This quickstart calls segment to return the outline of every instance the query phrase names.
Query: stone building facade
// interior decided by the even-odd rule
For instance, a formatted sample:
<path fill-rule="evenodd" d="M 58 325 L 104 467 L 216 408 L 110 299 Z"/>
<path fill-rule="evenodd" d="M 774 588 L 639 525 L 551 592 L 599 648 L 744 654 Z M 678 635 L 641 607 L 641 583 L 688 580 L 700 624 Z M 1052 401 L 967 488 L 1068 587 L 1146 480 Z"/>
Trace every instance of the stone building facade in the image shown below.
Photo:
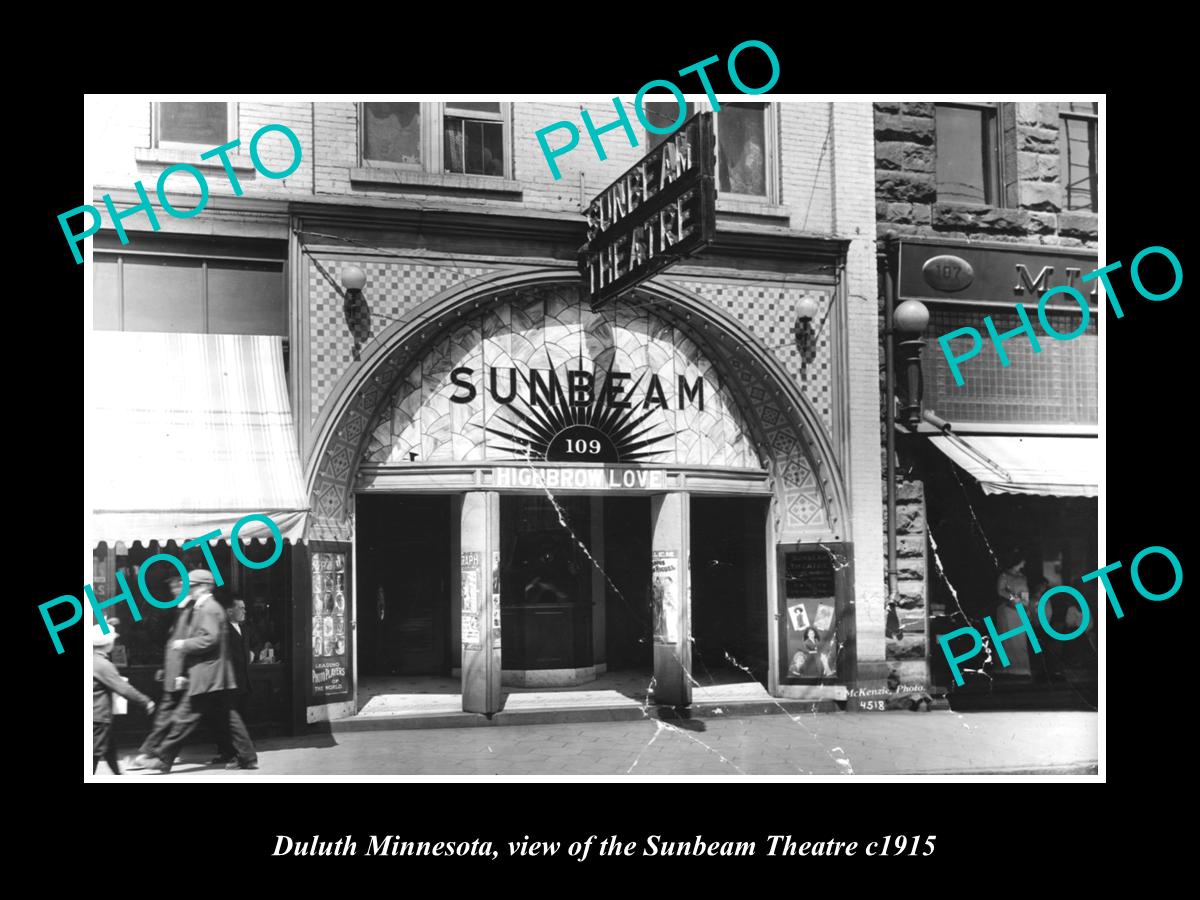
<path fill-rule="evenodd" d="M 958 402 L 935 339 L 955 325 L 979 325 L 982 316 L 1017 301 L 1028 303 L 1062 276 L 1041 254 L 1060 248 L 1078 255 L 1086 273 L 1098 242 L 1095 103 L 1013 102 L 954 104 L 879 102 L 874 104 L 876 217 L 881 285 L 889 262 L 883 251 L 888 237 L 928 249 L 925 254 L 975 248 L 988 255 L 1009 246 L 1034 279 L 1048 267 L 1048 279 L 1023 292 L 1006 286 L 980 305 L 956 303 L 946 295 L 923 298 L 932 313 L 921 358 L 926 388 L 924 407 L 951 421 L 955 431 L 1003 433 L 1031 442 L 1047 435 L 1096 438 L 1096 315 L 1077 344 L 1051 347 L 1055 362 L 1023 355 L 1013 369 L 980 375 L 969 389 L 971 403 Z M 896 439 L 898 590 L 888 628 L 887 655 L 894 677 L 905 683 L 923 679 L 932 660 L 934 683 L 946 687 L 945 663 L 935 637 L 940 630 L 964 624 L 961 603 L 970 605 L 966 618 L 975 623 L 994 606 L 992 586 L 1004 549 L 990 544 L 1022 542 L 999 508 L 1005 502 L 980 495 L 970 476 L 946 461 L 925 436 L 902 430 Z M 1045 396 L 1066 385 L 1084 392 L 1076 409 L 1039 407 Z M 1029 502 L 1067 505 L 1087 523 L 1086 499 Z M 880 290 L 880 347 L 885 345 L 883 304 L 889 301 Z M 1016 384 L 1036 366 L 1036 386 Z M 1020 268 L 1010 266 L 1013 287 L 1021 286 Z M 939 474 L 938 485 L 925 484 L 932 471 Z M 885 453 L 883 474 L 885 487 L 889 469 Z"/>

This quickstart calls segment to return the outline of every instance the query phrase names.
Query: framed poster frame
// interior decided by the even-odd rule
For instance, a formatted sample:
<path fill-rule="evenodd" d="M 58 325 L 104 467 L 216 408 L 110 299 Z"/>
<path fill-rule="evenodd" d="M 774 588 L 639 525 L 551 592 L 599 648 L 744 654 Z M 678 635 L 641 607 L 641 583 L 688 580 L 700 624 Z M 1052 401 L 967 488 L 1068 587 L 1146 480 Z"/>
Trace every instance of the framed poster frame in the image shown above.
<path fill-rule="evenodd" d="M 777 608 L 775 638 L 778 650 L 778 677 L 780 685 L 853 685 L 857 680 L 856 628 L 854 602 L 853 542 L 818 542 L 781 543 L 776 545 Z M 828 560 L 832 583 L 833 615 L 837 637 L 835 644 L 838 648 L 835 656 L 832 675 L 793 675 L 789 673 L 788 633 L 793 621 L 789 608 L 795 601 L 788 598 L 788 556 L 797 554 L 819 554 Z"/>

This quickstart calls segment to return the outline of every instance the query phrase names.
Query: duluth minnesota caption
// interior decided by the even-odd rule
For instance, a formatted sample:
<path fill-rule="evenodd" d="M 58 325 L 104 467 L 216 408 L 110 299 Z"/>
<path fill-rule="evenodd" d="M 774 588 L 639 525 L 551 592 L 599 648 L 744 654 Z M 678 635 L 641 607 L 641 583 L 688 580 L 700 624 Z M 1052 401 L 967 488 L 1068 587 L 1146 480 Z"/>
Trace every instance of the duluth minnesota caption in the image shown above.
<path fill-rule="evenodd" d="M 642 842 L 621 840 L 616 835 L 601 839 L 595 834 L 586 839 L 565 845 L 562 841 L 507 841 L 508 857 L 531 857 L 554 856 L 565 846 L 570 857 L 582 862 L 593 851 L 595 856 L 757 856 L 757 841 L 705 841 L 698 834 L 691 840 L 669 841 L 658 835 L 650 835 Z M 363 853 L 359 853 L 359 844 L 350 836 L 326 841 L 316 834 L 309 840 L 296 840 L 287 835 L 278 835 L 272 856 L 475 856 L 498 859 L 500 854 L 491 841 L 432 842 L 402 840 L 399 835 L 370 836 Z M 830 840 L 818 842 L 797 842 L 791 835 L 769 835 L 764 843 L 765 856 L 856 856 L 860 843 Z M 889 835 L 886 841 L 872 841 L 864 845 L 865 856 L 888 855 Z M 934 837 L 927 837 L 925 855 L 932 853 Z M 920 838 L 914 838 L 914 850 Z"/>

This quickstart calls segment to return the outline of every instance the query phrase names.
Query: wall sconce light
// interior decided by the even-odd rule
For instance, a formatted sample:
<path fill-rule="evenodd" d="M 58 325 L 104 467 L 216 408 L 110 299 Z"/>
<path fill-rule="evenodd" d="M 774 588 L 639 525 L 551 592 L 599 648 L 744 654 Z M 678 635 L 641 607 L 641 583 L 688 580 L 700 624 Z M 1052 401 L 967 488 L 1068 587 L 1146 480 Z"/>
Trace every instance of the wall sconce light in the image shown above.
<path fill-rule="evenodd" d="M 362 291 L 367 281 L 366 275 L 358 266 L 345 266 L 341 271 L 342 286 L 345 290 L 343 310 L 345 320 L 354 340 L 353 357 L 357 361 L 360 357 L 360 344 L 370 336 L 370 321 Z"/>
<path fill-rule="evenodd" d="M 798 302 L 795 309 L 797 318 L 796 325 L 796 336 L 797 344 L 804 362 L 811 362 L 814 355 L 814 330 L 813 323 L 819 311 L 819 305 L 816 299 L 809 296 L 802 296 Z"/>

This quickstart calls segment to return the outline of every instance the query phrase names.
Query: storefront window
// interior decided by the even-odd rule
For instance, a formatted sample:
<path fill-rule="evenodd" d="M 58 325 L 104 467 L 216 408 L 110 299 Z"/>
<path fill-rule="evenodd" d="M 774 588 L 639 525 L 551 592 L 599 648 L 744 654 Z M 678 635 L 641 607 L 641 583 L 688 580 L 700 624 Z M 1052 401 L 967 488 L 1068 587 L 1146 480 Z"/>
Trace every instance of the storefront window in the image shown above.
<path fill-rule="evenodd" d="M 110 598 L 120 590 L 115 576 L 119 572 L 130 587 L 142 616 L 141 622 L 134 622 L 126 603 L 108 608 L 109 616 L 118 620 L 119 639 L 113 653 L 113 661 L 119 666 L 161 667 L 167 638 L 175 620 L 175 609 L 159 609 L 142 600 L 137 578 L 145 560 L 161 552 L 182 559 L 188 568 L 209 568 L 198 547 L 183 552 L 174 541 L 161 545 L 153 541 L 149 545 L 117 543 L 111 550 L 103 543 L 94 551 L 93 558 L 97 579 L 93 583 L 98 602 Z M 285 611 L 288 603 L 291 547 L 285 544 L 281 557 L 268 568 L 260 570 L 249 569 L 234 558 L 228 543 L 223 541 L 209 546 L 225 583 L 216 589 L 216 598 L 225 606 L 237 598 L 246 602 L 247 616 L 243 628 L 247 647 L 254 655 L 253 664 L 282 663 L 286 654 Z M 145 574 L 146 586 L 151 595 L 164 603 L 172 597 L 169 580 L 178 573 L 169 563 L 157 562 Z M 242 546 L 244 556 L 254 561 L 266 561 L 274 551 L 273 544 L 249 543 Z"/>

